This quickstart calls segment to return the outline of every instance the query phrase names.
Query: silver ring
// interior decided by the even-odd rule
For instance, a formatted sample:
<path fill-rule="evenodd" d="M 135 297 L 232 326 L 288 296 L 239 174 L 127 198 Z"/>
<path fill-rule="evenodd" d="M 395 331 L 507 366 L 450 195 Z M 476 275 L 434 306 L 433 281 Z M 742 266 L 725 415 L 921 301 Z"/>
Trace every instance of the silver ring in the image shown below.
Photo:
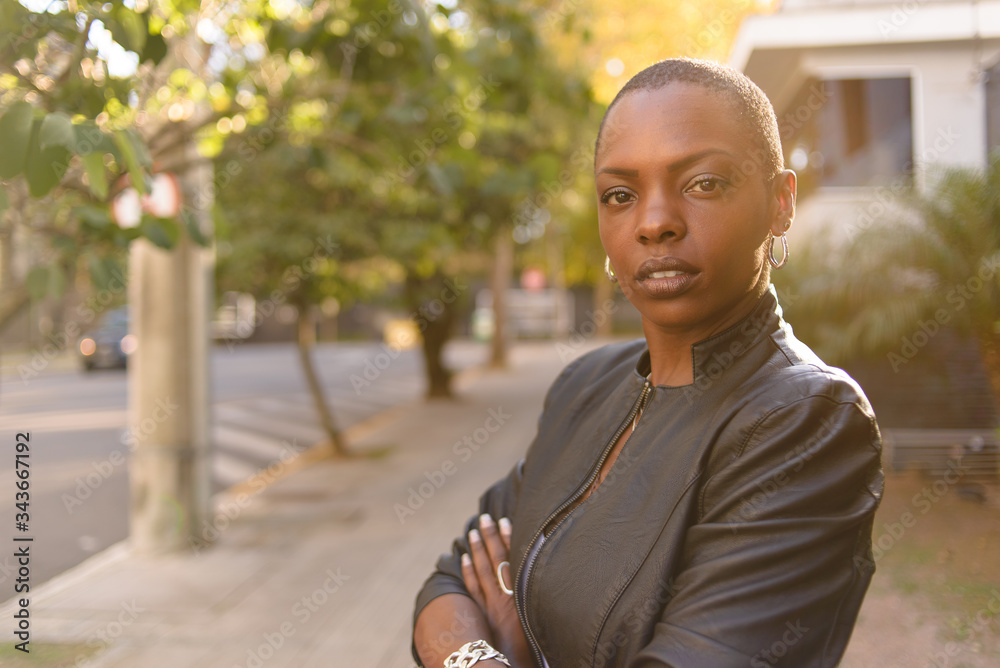
<path fill-rule="evenodd" d="M 500 588 L 505 594 L 509 595 L 513 595 L 513 590 L 507 587 L 504 581 L 501 570 L 504 566 L 508 566 L 508 573 L 510 565 L 508 561 L 503 561 L 498 564 L 496 572 L 497 572 L 497 577 Z"/>

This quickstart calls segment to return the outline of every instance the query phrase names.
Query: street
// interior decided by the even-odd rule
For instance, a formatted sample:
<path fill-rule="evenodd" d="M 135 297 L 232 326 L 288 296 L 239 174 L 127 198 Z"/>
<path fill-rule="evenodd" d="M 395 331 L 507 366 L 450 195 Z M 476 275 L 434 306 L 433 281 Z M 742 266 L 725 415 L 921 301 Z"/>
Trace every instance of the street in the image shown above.
<path fill-rule="evenodd" d="M 0 536 L 15 535 L 15 505 L 14 448 L 16 433 L 30 432 L 30 481 L 29 532 L 20 535 L 34 535 L 31 582 L 36 585 L 81 562 L 91 555 L 127 537 L 129 499 L 127 471 L 130 439 L 126 413 L 127 390 L 126 373 L 120 370 L 83 371 L 49 370 L 24 381 L 8 367 L 0 385 L 0 437 L 4 442 L 0 468 Z M 217 346 L 212 351 L 213 443 L 212 471 L 213 493 L 243 481 L 290 454 L 300 452 L 323 440 L 312 400 L 306 390 L 295 347 L 291 344 Z M 363 343 L 318 344 L 314 355 L 339 427 L 344 430 L 388 408 L 420 397 L 424 387 L 422 362 L 419 350 L 405 350 L 392 359 L 381 344 Z M 481 362 L 486 351 L 476 344 L 452 342 L 447 351 L 448 362 L 455 371 Z M 0 561 L 0 599 L 14 594 L 10 582 L 17 566 L 7 550 Z M 172 411 L 169 396 L 162 405 L 164 416 Z M 135 425 L 133 429 L 156 428 L 152 425 Z"/>

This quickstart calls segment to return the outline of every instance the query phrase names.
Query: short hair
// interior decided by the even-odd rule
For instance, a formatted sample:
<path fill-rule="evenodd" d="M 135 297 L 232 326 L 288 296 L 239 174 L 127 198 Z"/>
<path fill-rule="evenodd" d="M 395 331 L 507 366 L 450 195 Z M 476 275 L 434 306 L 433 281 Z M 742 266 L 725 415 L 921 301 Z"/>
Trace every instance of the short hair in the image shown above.
<path fill-rule="evenodd" d="M 757 141 L 764 152 L 764 173 L 767 178 L 772 178 L 783 170 L 784 162 L 777 119 L 772 104 L 762 90 L 747 76 L 731 67 L 710 61 L 683 57 L 663 60 L 644 69 L 632 77 L 618 93 L 608 107 L 601 121 L 595 145 L 595 161 L 607 119 L 618 102 L 629 94 L 638 91 L 653 91 L 661 89 L 672 83 L 685 83 L 699 86 L 723 96 L 731 102 L 744 122 L 757 137 Z"/>

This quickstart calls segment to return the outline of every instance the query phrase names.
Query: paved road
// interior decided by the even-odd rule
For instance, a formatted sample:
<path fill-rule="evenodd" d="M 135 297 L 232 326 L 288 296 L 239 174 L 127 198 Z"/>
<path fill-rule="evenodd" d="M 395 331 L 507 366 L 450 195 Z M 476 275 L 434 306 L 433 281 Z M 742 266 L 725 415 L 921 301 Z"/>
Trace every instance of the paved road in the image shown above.
<path fill-rule="evenodd" d="M 40 583 L 127 536 L 128 506 L 126 404 L 126 374 L 120 371 L 50 370 L 24 381 L 8 367 L 0 383 L 0 540 L 7 544 L 15 530 L 14 443 L 17 432 L 31 432 L 31 534 L 36 536 L 31 581 Z M 213 440 L 212 484 L 216 491 L 246 479 L 278 459 L 290 448 L 303 449 L 323 440 L 292 344 L 266 344 L 216 348 L 212 354 Z M 394 405 L 418 398 L 423 392 L 422 362 L 418 351 L 406 351 L 390 361 L 380 345 L 361 343 L 319 345 L 315 356 L 331 404 L 342 428 L 346 429 Z M 453 342 L 447 352 L 452 368 L 466 368 L 485 359 L 485 350 L 477 344 Z M 0 551 L 0 600 L 12 593 L 14 562 L 7 549 Z M 365 378 L 365 370 L 372 384 L 356 389 L 350 378 Z"/>

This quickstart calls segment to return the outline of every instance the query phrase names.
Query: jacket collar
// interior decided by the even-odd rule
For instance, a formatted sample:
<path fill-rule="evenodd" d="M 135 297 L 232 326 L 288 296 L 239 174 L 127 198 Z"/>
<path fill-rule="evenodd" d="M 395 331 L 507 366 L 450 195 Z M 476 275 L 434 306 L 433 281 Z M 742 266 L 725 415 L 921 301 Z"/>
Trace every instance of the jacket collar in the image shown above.
<path fill-rule="evenodd" d="M 725 330 L 692 345 L 692 358 L 695 384 L 707 377 L 716 377 L 737 358 L 753 346 L 755 342 L 780 328 L 783 322 L 781 310 L 774 285 L 769 283 L 768 289 L 761 297 L 751 312 L 741 320 Z M 634 376 L 644 381 L 651 370 L 649 348 L 645 346 L 635 368 Z"/>

